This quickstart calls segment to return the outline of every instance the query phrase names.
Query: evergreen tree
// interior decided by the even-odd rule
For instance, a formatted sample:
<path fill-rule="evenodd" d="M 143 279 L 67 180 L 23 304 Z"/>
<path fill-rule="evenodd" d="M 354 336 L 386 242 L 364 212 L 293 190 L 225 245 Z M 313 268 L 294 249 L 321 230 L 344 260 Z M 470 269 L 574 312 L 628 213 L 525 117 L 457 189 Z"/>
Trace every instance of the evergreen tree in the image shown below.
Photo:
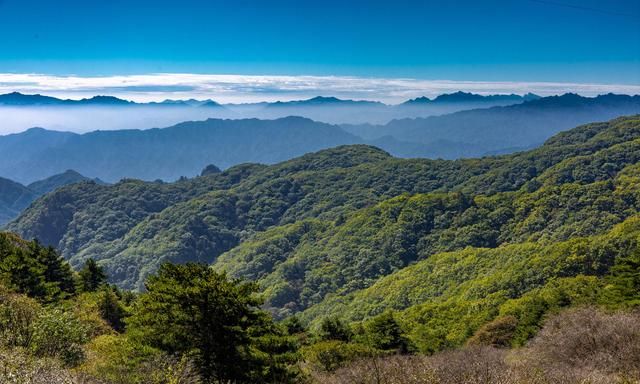
<path fill-rule="evenodd" d="M 323 340 L 336 340 L 343 341 L 347 342 L 351 340 L 353 333 L 349 326 L 339 319 L 334 317 L 330 317 L 324 319 L 321 324 L 318 336 Z"/>
<path fill-rule="evenodd" d="M 55 251 L 53 247 L 43 247 L 35 240 L 31 245 L 32 251 L 37 261 L 44 267 L 43 276 L 47 286 L 48 295 L 52 300 L 56 300 L 64 298 L 75 293 L 75 285 L 73 273 L 69 264 Z"/>
<path fill-rule="evenodd" d="M 81 291 L 86 292 L 94 292 L 98 290 L 102 285 L 106 283 L 106 275 L 102 267 L 97 264 L 94 259 L 88 259 L 83 267 L 79 273 L 80 279 L 80 287 Z"/>
<path fill-rule="evenodd" d="M 31 297 L 42 299 L 47 296 L 47 289 L 44 278 L 44 269 L 30 253 L 29 250 L 20 247 L 8 248 L 2 247 L 5 254 L 1 256 L 0 269 L 0 280 L 4 282 L 7 286 Z"/>
<path fill-rule="evenodd" d="M 640 305 L 640 250 L 639 249 L 627 256 L 617 258 L 615 264 L 611 267 L 609 275 L 606 280 L 608 285 L 604 295 L 607 304 L 621 304 L 627 306 L 636 306 Z"/>
<path fill-rule="evenodd" d="M 257 307 L 261 302 L 254 296 L 256 285 L 228 279 L 226 275 L 217 273 L 204 264 L 187 263 L 183 265 L 163 264 L 155 276 L 151 276 L 146 283 L 146 292 L 140 295 L 132 317 L 128 321 L 130 331 L 143 342 L 171 353 L 192 355 L 205 382 L 264 382 L 268 379 L 263 376 L 268 370 L 269 362 L 264 360 L 265 352 L 260 350 L 261 344 L 278 349 L 283 346 L 283 341 L 268 340 L 270 321 Z M 261 343 L 257 342 L 256 337 L 262 338 Z"/>
<path fill-rule="evenodd" d="M 366 325 L 366 329 L 370 342 L 374 348 L 382 350 L 397 350 L 403 353 L 408 352 L 407 342 L 403 335 L 401 328 L 395 319 L 393 312 L 389 311 L 387 311 L 371 319 Z"/>
<path fill-rule="evenodd" d="M 125 328 L 124 319 L 126 315 L 126 311 L 124 307 L 121 303 L 118 296 L 112 287 L 108 286 L 104 286 L 100 293 L 98 304 L 99 311 L 102 318 L 109 323 L 110 326 L 115 330 L 119 332 L 123 332 Z"/>

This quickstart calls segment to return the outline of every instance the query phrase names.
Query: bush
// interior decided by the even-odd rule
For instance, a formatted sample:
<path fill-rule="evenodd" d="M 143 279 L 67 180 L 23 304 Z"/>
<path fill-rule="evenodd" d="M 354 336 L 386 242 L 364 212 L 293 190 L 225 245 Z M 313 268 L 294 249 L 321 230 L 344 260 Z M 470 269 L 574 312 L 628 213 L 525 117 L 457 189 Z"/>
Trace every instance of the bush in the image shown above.
<path fill-rule="evenodd" d="M 534 384 L 536 381 L 514 381 L 515 377 L 504 361 L 505 352 L 491 347 L 475 347 L 454 351 L 441 353 L 430 357 L 424 356 L 406 356 L 398 355 L 381 358 L 362 359 L 348 366 L 341 368 L 331 375 L 320 372 L 312 375 L 316 383 L 331 384 L 345 384 L 349 383 L 370 384 L 467 384 L 494 383 L 509 384 L 513 383 L 526 384 Z"/>
<path fill-rule="evenodd" d="M 498 347 L 509 347 L 519 321 L 513 316 L 501 316 L 481 327 L 468 341 L 468 345 L 480 345 Z"/>
<path fill-rule="evenodd" d="M 41 308 L 37 301 L 22 295 L 5 292 L 0 293 L 0 342 L 7 347 L 26 347 L 30 345 L 34 335 L 34 323 L 37 321 Z"/>
<path fill-rule="evenodd" d="M 550 318 L 528 348 L 530 362 L 548 372 L 553 376 L 563 377 L 567 375 L 578 380 L 585 380 L 595 377 L 603 377 L 613 382 L 625 377 L 640 381 L 640 313 L 606 313 L 591 307 L 571 309 Z"/>
<path fill-rule="evenodd" d="M 87 377 L 100 380 L 112 384 L 163 384 L 167 383 L 186 384 L 193 384 L 201 382 L 192 364 L 187 358 L 175 359 L 158 350 L 135 342 L 122 335 L 104 335 L 96 338 L 87 345 L 88 355 L 87 360 L 77 369 Z"/>
<path fill-rule="evenodd" d="M 34 354 L 38 356 L 59 358 L 67 365 L 74 366 L 80 363 L 84 357 L 84 352 L 82 348 L 82 344 L 88 341 L 88 332 L 85 326 L 78 321 L 73 315 L 56 308 L 43 311 L 39 316 L 33 326 L 34 329 L 32 342 L 30 346 Z"/>
<path fill-rule="evenodd" d="M 81 381 L 71 371 L 60 366 L 60 362 L 54 359 L 46 358 L 35 358 L 19 347 L 7 351 L 0 349 L 0 383 L 5 384 L 103 384 L 101 383 Z"/>
<path fill-rule="evenodd" d="M 369 347 L 359 344 L 345 342 L 337 340 L 328 340 L 319 342 L 310 346 L 304 347 L 301 351 L 305 361 L 315 370 L 328 371 L 333 371 L 355 360 L 365 357 L 376 356 L 376 351 Z"/>

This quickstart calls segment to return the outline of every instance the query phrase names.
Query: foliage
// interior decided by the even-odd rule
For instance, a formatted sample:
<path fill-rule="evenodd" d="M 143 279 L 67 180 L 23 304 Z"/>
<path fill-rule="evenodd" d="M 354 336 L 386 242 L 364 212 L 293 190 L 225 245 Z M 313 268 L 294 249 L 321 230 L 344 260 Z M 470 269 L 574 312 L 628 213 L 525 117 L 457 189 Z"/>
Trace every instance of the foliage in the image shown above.
<path fill-rule="evenodd" d="M 78 370 L 87 377 L 98 378 L 109 383 L 118 384 L 195 384 L 200 382 L 199 377 L 192 364 L 187 358 L 176 360 L 165 354 L 161 351 L 135 342 L 123 335 L 102 335 L 92 340 L 88 345 L 88 359 Z"/>
<path fill-rule="evenodd" d="M 328 317 L 321 322 L 320 327 L 318 331 L 318 335 L 321 340 L 336 340 L 345 342 L 349 342 L 354 334 L 348 325 L 338 318 L 334 317 Z"/>
<path fill-rule="evenodd" d="M 394 351 L 402 353 L 407 353 L 409 349 L 408 341 L 400 325 L 397 321 L 392 311 L 386 311 L 381 314 L 374 317 L 365 323 L 366 341 L 370 345 L 377 350 Z"/>
<path fill-rule="evenodd" d="M 53 249 L 11 234 L 0 234 L 0 280 L 7 290 L 0 292 L 0 330 L 7 338 L 2 348 L 22 349 L 32 357 L 59 360 L 93 378 L 130 383 L 185 377 L 186 382 L 300 382 L 306 373 L 331 380 L 347 371 L 353 360 L 363 359 L 352 372 L 367 368 L 374 374 L 358 382 L 385 378 L 380 363 L 403 367 L 404 359 L 378 359 L 389 354 L 420 353 L 434 356 L 410 360 L 426 379 L 450 383 L 474 375 L 488 381 L 504 381 L 513 373 L 520 382 L 559 382 L 565 367 L 567 381 L 621 379 L 622 365 L 610 370 L 594 365 L 583 375 L 572 361 L 560 359 L 550 372 L 533 364 L 531 358 L 552 359 L 561 353 L 602 361 L 613 355 L 631 365 L 632 346 L 613 353 L 607 337 L 621 345 L 635 340 L 632 332 L 611 330 L 601 324 L 609 320 L 628 329 L 637 324 L 625 315 L 595 314 L 591 322 L 583 322 L 574 311 L 562 318 L 565 309 L 598 304 L 610 310 L 632 310 L 639 305 L 640 175 L 640 121 L 636 116 L 583 126 L 552 138 L 540 148 L 511 155 L 454 161 L 394 159 L 382 151 L 368 146 L 338 147 L 271 166 L 244 165 L 210 175 L 168 183 L 125 180 L 111 187 L 84 183 L 63 188 L 38 201 L 11 228 L 43 237 L 43 244 L 58 246 L 76 267 L 86 266 L 76 275 Z M 591 331 L 602 353 L 579 353 L 587 346 L 568 342 L 550 347 L 564 335 L 585 339 L 580 327 Z M 107 284 L 143 291 L 138 296 Z M 336 370 L 336 376 L 317 373 Z"/>
<path fill-rule="evenodd" d="M 475 333 L 467 342 L 470 345 L 484 345 L 498 348 L 503 347 L 510 347 L 518 322 L 517 318 L 511 315 L 507 316 L 499 317 L 481 327 Z"/>
<path fill-rule="evenodd" d="M 50 247 L 42 247 L 38 241 L 27 242 L 14 235 L 6 233 L 0 233 L 0 281 L 12 289 L 47 302 L 55 301 L 72 295 L 75 291 L 73 274 L 68 264 Z"/>
<path fill-rule="evenodd" d="M 377 353 L 369 347 L 361 344 L 344 342 L 339 340 L 326 340 L 302 348 L 301 352 L 306 362 L 311 365 L 314 369 L 318 369 L 328 371 L 333 371 L 349 362 L 364 357 L 373 356 Z"/>
<path fill-rule="evenodd" d="M 42 309 L 39 303 L 34 299 L 21 295 L 13 293 L 0 286 L 0 333 L 2 346 L 7 347 L 27 347 L 31 345 L 34 335 L 34 326 Z"/>
<path fill-rule="evenodd" d="M 398 355 L 379 358 L 362 358 L 345 365 L 333 372 L 327 373 L 323 368 L 310 372 L 314 383 L 333 384 L 361 383 L 366 384 L 456 384 L 479 383 L 530 384 L 582 384 L 637 383 L 640 379 L 638 328 L 640 319 L 637 313 L 619 313 L 609 314 L 593 308 L 582 308 L 561 313 L 546 322 L 538 337 L 526 347 L 509 351 L 486 346 L 482 347 L 474 346 L 427 356 Z"/>
<path fill-rule="evenodd" d="M 48 309 L 41 312 L 33 326 L 34 332 L 30 347 L 36 355 L 41 356 L 58 357 L 66 364 L 71 366 L 79 364 L 84 359 L 84 352 L 81 347 L 88 339 L 87 330 L 72 314 L 56 309 Z"/>
<path fill-rule="evenodd" d="M 151 277 L 146 284 L 147 291 L 140 296 L 128 324 L 141 342 L 168 352 L 192 356 L 203 378 L 207 381 L 226 382 L 247 382 L 261 376 L 266 367 L 268 375 L 276 375 L 269 368 L 269 362 L 260 360 L 261 353 L 273 357 L 277 350 L 288 349 L 274 339 L 279 334 L 269 331 L 269 319 L 256 308 L 260 302 L 254 295 L 255 285 L 231 280 L 202 264 L 189 263 L 184 265 L 164 264 L 156 275 Z M 266 347 L 266 351 L 260 351 L 260 347 Z"/>
<path fill-rule="evenodd" d="M 97 264 L 95 260 L 89 258 L 79 273 L 79 280 L 80 290 L 83 292 L 95 292 L 102 286 L 106 283 L 106 275 L 102 267 Z"/>
<path fill-rule="evenodd" d="M 127 310 L 120 300 L 116 293 L 114 288 L 110 287 L 104 287 L 99 294 L 98 308 L 100 316 L 116 331 L 121 332 L 125 331 L 125 319 L 128 315 Z"/>

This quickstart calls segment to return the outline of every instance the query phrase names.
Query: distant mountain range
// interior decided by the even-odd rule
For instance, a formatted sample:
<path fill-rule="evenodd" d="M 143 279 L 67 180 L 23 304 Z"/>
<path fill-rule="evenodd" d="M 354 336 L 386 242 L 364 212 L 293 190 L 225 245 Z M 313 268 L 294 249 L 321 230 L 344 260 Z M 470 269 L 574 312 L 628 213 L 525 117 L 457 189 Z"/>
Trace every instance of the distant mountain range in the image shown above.
<path fill-rule="evenodd" d="M 14 181 L 0 177 L 0 226 L 1 226 L 16 217 L 35 200 L 41 196 L 63 186 L 91 180 L 72 170 L 67 171 L 30 184 L 26 186 Z M 105 184 L 99 180 L 94 180 L 95 182 Z"/>
<path fill-rule="evenodd" d="M 211 119 L 195 122 L 186 122 L 164 129 L 104 131 L 97 131 L 84 134 L 51 131 L 35 128 L 19 134 L 0 136 L 0 175 L 25 184 L 68 169 L 74 169 L 83 174 L 110 182 L 128 178 L 175 180 L 182 176 L 195 176 L 209 163 L 224 168 L 244 162 L 274 163 L 313 151 L 338 145 L 358 143 L 361 139 L 344 131 L 337 126 L 321 123 L 298 117 L 289 117 L 276 120 L 263 120 L 253 119 L 231 120 Z"/>
<path fill-rule="evenodd" d="M 17 92 L 5 94 L 0 95 L 0 105 L 5 106 L 135 106 L 146 105 L 153 106 L 157 105 L 166 106 L 212 106 L 219 107 L 221 105 L 211 100 L 198 101 L 200 100 L 166 100 L 162 102 L 138 103 L 122 99 L 112 96 L 104 96 L 100 95 L 88 98 L 78 100 L 68 99 L 63 99 L 37 94 L 30 95 Z"/>
<path fill-rule="evenodd" d="M 303 100 L 233 104 L 220 104 L 212 100 L 167 100 L 160 102 L 138 103 L 120 99 L 112 96 L 97 96 L 80 100 L 61 99 L 40 95 L 27 95 L 15 92 L 0 96 L 0 113 L 9 117 L 0 128 L 0 132 L 22 131 L 35 126 L 41 126 L 51 129 L 80 132 L 91 130 L 105 130 L 139 128 L 149 128 L 173 125 L 183 121 L 213 118 L 241 119 L 246 118 L 275 119 L 290 116 L 301 116 L 317 121 L 335 124 L 359 124 L 364 123 L 383 124 L 395 119 L 434 116 L 464 110 L 521 103 L 537 96 L 534 95 L 482 95 L 460 92 L 441 95 L 432 100 L 425 97 L 418 98 L 396 105 L 388 105 L 380 102 L 364 100 L 350 100 L 321 96 Z M 3 107 L 11 110 L 3 111 Z"/>
<path fill-rule="evenodd" d="M 112 96 L 104 96 L 100 95 L 79 100 L 63 99 L 37 94 L 24 94 L 17 92 L 0 95 L 0 105 L 9 106 L 61 106 L 80 105 L 135 106 L 147 105 L 152 106 L 212 106 L 219 107 L 224 105 L 211 100 L 197 100 L 193 99 L 185 100 L 166 100 L 159 102 L 139 103 L 122 99 Z M 513 94 L 482 95 L 458 91 L 454 93 L 440 95 L 433 99 L 422 97 L 409 100 L 398 105 L 412 105 L 481 102 L 492 102 L 497 101 L 515 103 L 541 98 L 539 96 L 529 93 L 522 96 Z M 392 106 L 376 101 L 340 99 L 335 97 L 318 96 L 309 99 L 301 100 L 240 104 L 227 104 L 235 107 L 260 105 L 267 107 L 318 106 L 337 105 L 391 107 Z"/>
<path fill-rule="evenodd" d="M 384 125 L 332 125 L 298 117 L 289 117 L 272 120 L 248 119 L 231 120 L 215 119 L 186 122 L 162 129 L 101 131 L 79 134 L 34 128 L 18 134 L 0 136 L 0 176 L 24 183 L 29 183 L 69 169 L 110 182 L 126 178 L 172 181 L 182 176 L 195 177 L 209 163 L 224 169 L 237 164 L 249 162 L 271 164 L 325 148 L 348 144 L 367 144 L 379 147 L 398 157 L 457 158 L 510 153 L 538 145 L 557 132 L 591 121 L 603 121 L 619 116 L 640 113 L 640 96 L 606 95 L 590 98 L 572 94 L 567 95 L 540 98 L 513 105 L 465 111 L 435 117 L 394 120 Z M 342 103 L 336 99 L 319 99 L 312 103 Z M 458 94 L 460 98 L 471 97 L 467 94 Z"/>
<path fill-rule="evenodd" d="M 587 122 L 608 120 L 620 116 L 640 113 L 640 96 L 635 96 L 608 94 L 591 98 L 573 94 L 531 99 L 522 103 L 499 107 L 461 111 L 450 114 L 425 118 L 397 119 L 383 125 L 362 124 L 358 125 L 340 125 L 343 129 L 366 140 L 377 142 L 385 142 L 390 136 L 398 141 L 412 143 L 419 149 L 413 153 L 394 153 L 400 156 L 423 156 L 449 158 L 471 157 L 510 152 L 531 148 L 542 143 L 553 134 Z"/>
<path fill-rule="evenodd" d="M 526 101 L 535 100 L 541 98 L 541 97 L 532 93 L 528 93 L 522 96 L 514 94 L 500 94 L 483 96 L 481 95 L 459 91 L 454 93 L 440 95 L 433 99 L 430 99 L 424 96 L 409 100 L 403 103 L 403 105 L 416 105 L 435 104 L 458 103 L 481 102 L 490 102 L 494 101 L 516 103 L 520 103 Z"/>

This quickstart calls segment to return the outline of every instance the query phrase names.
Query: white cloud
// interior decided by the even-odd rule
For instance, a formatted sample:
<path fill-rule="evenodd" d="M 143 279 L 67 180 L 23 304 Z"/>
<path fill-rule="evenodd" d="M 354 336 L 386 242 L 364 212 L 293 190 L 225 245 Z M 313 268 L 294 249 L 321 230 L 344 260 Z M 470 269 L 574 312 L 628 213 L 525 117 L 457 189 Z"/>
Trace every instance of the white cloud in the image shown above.
<path fill-rule="evenodd" d="M 220 102 L 249 102 L 300 99 L 319 95 L 358 99 L 378 100 L 389 103 L 395 103 L 419 96 L 431 97 L 444 93 L 464 91 L 482 94 L 513 93 L 521 94 L 531 92 L 545 96 L 573 92 L 588 96 L 611 92 L 629 94 L 640 94 L 640 85 L 567 83 L 551 82 L 495 82 L 473 81 L 430 80 L 403 78 L 375 78 L 340 76 L 300 76 L 230 75 L 174 73 L 161 73 L 138 75 L 90 77 L 0 73 L 0 93 L 14 92 L 35 93 L 68 98 L 90 97 L 97 94 L 110 95 L 136 101 L 159 101 L 170 98 L 174 99 L 195 98 L 201 99 L 210 98 Z"/>

